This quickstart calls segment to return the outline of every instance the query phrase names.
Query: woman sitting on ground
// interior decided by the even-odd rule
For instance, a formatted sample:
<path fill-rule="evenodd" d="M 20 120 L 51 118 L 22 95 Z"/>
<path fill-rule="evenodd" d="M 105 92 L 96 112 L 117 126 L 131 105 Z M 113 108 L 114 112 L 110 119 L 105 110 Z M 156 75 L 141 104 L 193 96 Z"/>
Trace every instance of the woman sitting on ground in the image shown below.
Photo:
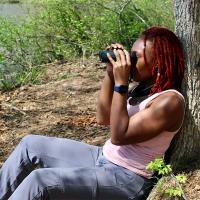
<path fill-rule="evenodd" d="M 85 144 L 77 141 L 36 135 L 29 135 L 24 137 L 19 144 L 6 161 L 0 170 L 0 200 L 48 200 L 126 200 L 130 199 L 141 200 L 147 195 L 153 183 L 152 175 L 154 173 L 145 169 L 148 163 L 156 158 L 163 156 L 171 141 L 174 136 L 179 130 L 182 124 L 184 116 L 184 99 L 180 92 L 181 84 L 184 72 L 183 56 L 180 42 L 173 32 L 165 28 L 157 27 L 152 27 L 143 32 L 133 45 L 131 49 L 131 54 L 135 52 L 137 57 L 136 67 L 131 62 L 131 58 L 129 54 L 121 44 L 113 44 L 107 48 L 113 50 L 117 59 L 115 60 L 108 54 L 110 62 L 107 66 L 105 77 L 103 81 L 98 99 L 97 112 L 97 123 L 110 125 L 110 139 L 101 147 Z M 128 88 L 130 75 L 134 81 L 140 82 L 138 86 L 128 94 Z"/>

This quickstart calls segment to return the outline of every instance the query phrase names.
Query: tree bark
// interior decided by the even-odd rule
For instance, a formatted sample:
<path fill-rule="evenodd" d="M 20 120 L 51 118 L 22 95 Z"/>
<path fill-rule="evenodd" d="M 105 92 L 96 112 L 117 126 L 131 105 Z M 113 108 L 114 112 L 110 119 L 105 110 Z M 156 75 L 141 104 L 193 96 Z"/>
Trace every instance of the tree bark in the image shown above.
<path fill-rule="evenodd" d="M 185 73 L 182 90 L 184 96 L 186 101 L 186 106 L 185 119 L 183 123 L 182 129 L 174 140 L 170 150 L 168 153 L 170 153 L 170 162 L 175 170 L 179 171 L 186 170 L 191 170 L 199 167 L 200 161 L 200 0 L 174 0 L 175 29 L 175 32 L 181 41 L 183 46 L 184 51 L 185 67 L 186 65 Z M 162 193 L 158 183 L 152 191 L 147 199 L 148 200 L 159 200 L 164 199 L 161 193 Z"/>
<path fill-rule="evenodd" d="M 174 0 L 175 29 L 176 34 L 180 39 L 183 45 L 185 62 L 186 67 L 182 90 L 185 97 L 186 103 L 186 108 L 185 119 L 183 125 L 182 130 L 176 139 L 172 149 L 171 155 L 171 162 L 175 168 L 181 170 L 186 169 L 197 166 L 200 161 L 200 0 Z"/>

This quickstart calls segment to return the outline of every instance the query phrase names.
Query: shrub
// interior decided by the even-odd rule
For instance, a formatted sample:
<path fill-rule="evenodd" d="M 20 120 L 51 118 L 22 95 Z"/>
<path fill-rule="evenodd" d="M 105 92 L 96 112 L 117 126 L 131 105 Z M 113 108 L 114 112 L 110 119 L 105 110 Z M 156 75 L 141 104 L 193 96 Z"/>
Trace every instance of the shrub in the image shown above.
<path fill-rule="evenodd" d="M 98 50 L 104 48 L 109 44 L 114 42 L 123 43 L 128 49 L 138 36 L 139 33 L 148 27 L 154 25 L 165 25 L 173 30 L 173 18 L 171 6 L 172 2 L 168 0 L 162 1 L 154 0 L 150 1 L 144 0 L 110 0 L 98 0 L 94 1 L 90 0 L 41 0 L 39 4 L 38 1 L 34 0 L 31 5 L 36 8 L 33 15 L 25 19 L 21 19 L 17 24 L 15 20 L 7 20 L 0 17 L 0 61 L 5 66 L 11 65 L 17 67 L 16 74 L 21 73 L 25 74 L 33 71 L 33 67 L 56 60 L 72 60 L 81 56 L 86 57 L 91 55 Z M 25 83 L 19 81 L 16 83 L 12 81 L 13 87 Z M 1 75 L 1 82 L 5 82 L 6 80 L 4 75 Z M 6 73 L 1 70 L 1 74 Z"/>

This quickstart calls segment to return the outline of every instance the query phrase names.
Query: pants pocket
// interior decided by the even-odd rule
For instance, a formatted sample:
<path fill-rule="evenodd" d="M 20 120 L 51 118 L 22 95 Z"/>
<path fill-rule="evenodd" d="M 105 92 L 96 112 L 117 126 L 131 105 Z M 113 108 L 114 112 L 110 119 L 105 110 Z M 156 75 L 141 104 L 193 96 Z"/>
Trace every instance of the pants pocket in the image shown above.
<path fill-rule="evenodd" d="M 135 200 L 140 199 L 140 194 L 145 182 L 145 179 L 142 177 L 134 173 L 133 172 L 129 173 L 125 170 L 126 171 L 118 171 L 115 175 L 119 190 L 124 194 L 124 199 L 133 199 Z"/>

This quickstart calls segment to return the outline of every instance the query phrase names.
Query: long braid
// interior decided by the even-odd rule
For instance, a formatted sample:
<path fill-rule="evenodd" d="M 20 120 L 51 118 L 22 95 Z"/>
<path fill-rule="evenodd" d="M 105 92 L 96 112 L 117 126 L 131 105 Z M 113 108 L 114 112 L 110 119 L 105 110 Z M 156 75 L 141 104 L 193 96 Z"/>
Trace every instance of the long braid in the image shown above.
<path fill-rule="evenodd" d="M 155 83 L 152 89 L 151 90 L 151 94 L 157 93 L 167 89 L 173 88 L 179 90 L 180 90 L 183 77 L 184 73 L 184 67 L 183 54 L 181 44 L 179 40 L 173 32 L 165 28 L 159 27 L 152 27 L 143 32 L 141 36 L 144 40 L 145 45 L 146 47 L 146 40 L 150 40 L 153 44 L 154 60 L 152 68 L 152 74 L 157 73 L 158 73 L 158 75 Z M 145 62 L 147 66 L 149 68 L 145 54 L 144 55 Z"/>

